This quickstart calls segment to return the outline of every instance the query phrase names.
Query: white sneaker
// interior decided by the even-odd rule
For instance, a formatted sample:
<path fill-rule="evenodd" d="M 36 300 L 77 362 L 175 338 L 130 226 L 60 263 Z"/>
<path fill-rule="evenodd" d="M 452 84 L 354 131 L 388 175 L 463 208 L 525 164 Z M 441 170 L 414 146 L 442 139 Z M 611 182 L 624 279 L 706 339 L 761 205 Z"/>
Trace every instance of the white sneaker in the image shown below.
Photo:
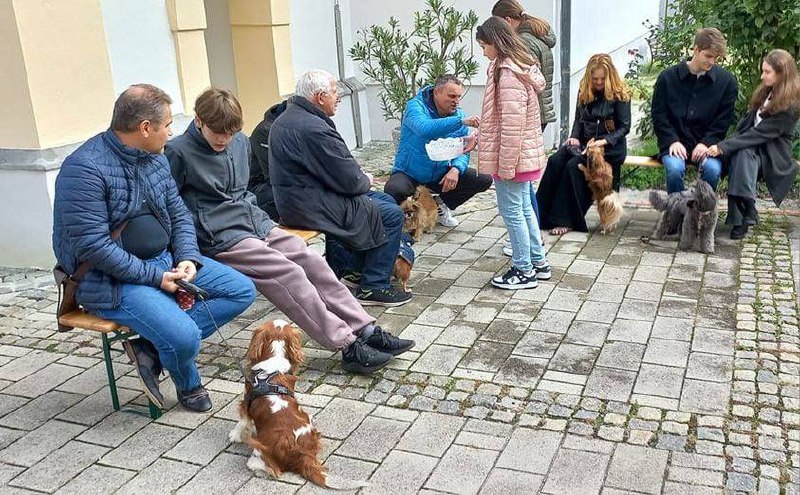
<path fill-rule="evenodd" d="M 452 228 L 459 225 L 459 221 L 455 217 L 453 211 L 443 202 L 439 196 L 434 196 L 435 200 L 437 204 L 438 214 L 438 223 L 443 226 Z"/>
<path fill-rule="evenodd" d="M 503 239 L 502 242 L 502 250 L 503 254 L 509 257 L 513 257 L 513 252 L 512 245 L 510 241 L 510 239 Z"/>

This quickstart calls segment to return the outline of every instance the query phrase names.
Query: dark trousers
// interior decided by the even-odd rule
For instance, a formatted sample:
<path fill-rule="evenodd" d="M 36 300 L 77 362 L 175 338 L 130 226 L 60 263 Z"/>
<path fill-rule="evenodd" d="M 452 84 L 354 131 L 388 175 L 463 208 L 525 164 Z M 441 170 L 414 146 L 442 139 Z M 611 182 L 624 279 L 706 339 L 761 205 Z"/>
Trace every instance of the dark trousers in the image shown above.
<path fill-rule="evenodd" d="M 563 146 L 548 159 L 548 163 L 536 194 L 538 203 L 542 229 L 551 229 L 557 227 L 566 227 L 579 232 L 588 232 L 585 220 L 585 215 L 592 203 L 591 192 L 587 185 L 583 172 L 578 169 L 578 165 L 586 162 L 585 155 L 575 155 Z M 612 168 L 614 189 L 618 191 L 621 163 L 611 163 Z"/>
<path fill-rule="evenodd" d="M 423 184 L 432 191 L 439 194 L 441 199 L 450 209 L 454 210 L 478 193 L 485 191 L 492 185 L 492 177 L 487 174 L 479 174 L 474 168 L 468 168 L 465 173 L 460 175 L 455 189 L 445 193 L 441 193 L 441 185 L 437 182 Z M 402 172 L 396 172 L 391 175 L 384 188 L 385 193 L 393 197 L 395 201 L 399 204 L 409 197 L 413 195 L 420 182 Z"/>
<path fill-rule="evenodd" d="M 361 272 L 361 288 L 378 289 L 389 288 L 395 261 L 398 255 L 404 219 L 404 214 L 392 197 L 387 194 L 377 191 L 371 191 L 367 194 L 378 206 L 388 241 L 383 244 L 372 249 L 361 251 L 352 251 L 334 239 L 329 239 L 326 244 L 326 259 L 335 273 L 340 276 L 347 272 Z"/>

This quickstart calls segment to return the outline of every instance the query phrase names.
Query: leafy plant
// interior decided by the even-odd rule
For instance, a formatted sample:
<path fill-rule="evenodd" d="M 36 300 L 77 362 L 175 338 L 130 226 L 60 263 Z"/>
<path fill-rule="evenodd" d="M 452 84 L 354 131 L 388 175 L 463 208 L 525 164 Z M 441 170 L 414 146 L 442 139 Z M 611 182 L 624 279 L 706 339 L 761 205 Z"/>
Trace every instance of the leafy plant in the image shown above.
<path fill-rule="evenodd" d="M 800 56 L 800 12 L 796 0 L 678 0 L 673 0 L 670 4 L 669 11 L 660 24 L 654 24 L 649 21 L 643 23 L 648 30 L 647 41 L 651 50 L 653 67 L 663 69 L 679 62 L 689 56 L 695 31 L 702 27 L 717 27 L 725 34 L 728 42 L 728 53 L 722 64 L 735 75 L 739 84 L 739 97 L 736 108 L 740 116 L 745 110 L 749 99 L 759 82 L 762 58 L 771 49 L 782 48 L 790 52 L 797 60 Z M 793 145 L 795 156 L 800 158 L 800 129 Z M 648 105 L 642 108 L 645 112 L 642 119 L 650 120 L 650 109 Z M 649 137 L 643 133 L 637 128 L 641 137 Z"/>
<path fill-rule="evenodd" d="M 358 32 L 359 38 L 349 50 L 350 57 L 360 64 L 361 70 L 367 77 L 381 86 L 380 100 L 384 118 L 388 120 L 401 120 L 406 103 L 425 85 L 432 82 L 438 76 L 447 73 L 453 74 L 463 80 L 469 81 L 478 71 L 478 64 L 473 58 L 471 47 L 472 31 L 479 21 L 473 9 L 464 14 L 450 6 L 445 6 L 442 0 L 427 0 L 425 11 L 414 13 L 414 28 L 409 32 L 403 31 L 395 17 L 389 17 L 388 26 L 372 26 Z"/>

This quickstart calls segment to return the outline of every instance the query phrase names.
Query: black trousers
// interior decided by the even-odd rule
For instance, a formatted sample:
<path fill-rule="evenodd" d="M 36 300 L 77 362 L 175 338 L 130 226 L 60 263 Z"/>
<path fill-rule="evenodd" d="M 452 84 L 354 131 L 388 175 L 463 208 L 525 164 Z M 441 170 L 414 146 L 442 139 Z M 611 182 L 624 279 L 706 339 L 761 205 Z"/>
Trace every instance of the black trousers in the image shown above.
<path fill-rule="evenodd" d="M 487 174 L 479 174 L 474 168 L 468 168 L 465 173 L 460 175 L 456 188 L 446 193 L 441 193 L 441 185 L 437 182 L 423 184 L 434 192 L 439 194 L 444 203 L 453 211 L 475 195 L 488 189 L 492 183 L 492 177 Z M 414 194 L 416 188 L 420 183 L 405 173 L 397 172 L 391 175 L 384 188 L 384 192 L 393 197 L 398 204 Z"/>
<path fill-rule="evenodd" d="M 583 172 L 578 169 L 578 165 L 586 162 L 585 155 L 575 155 L 569 152 L 563 145 L 556 153 L 550 156 L 536 195 L 539 206 L 540 220 L 540 226 L 543 230 L 558 227 L 566 227 L 579 232 L 587 232 L 588 228 L 585 221 L 585 216 L 592 203 L 591 192 L 587 185 Z M 615 190 L 619 189 L 620 172 L 622 162 L 611 162 L 613 177 L 613 186 Z"/>

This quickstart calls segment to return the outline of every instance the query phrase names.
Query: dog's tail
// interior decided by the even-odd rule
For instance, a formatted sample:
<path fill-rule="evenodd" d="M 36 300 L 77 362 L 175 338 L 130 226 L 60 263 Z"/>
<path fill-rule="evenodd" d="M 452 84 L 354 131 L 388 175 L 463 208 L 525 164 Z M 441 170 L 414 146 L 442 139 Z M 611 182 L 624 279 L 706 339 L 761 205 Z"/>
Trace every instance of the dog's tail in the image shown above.
<path fill-rule="evenodd" d="M 606 230 L 612 230 L 616 227 L 623 215 L 623 203 L 619 194 L 615 191 L 600 200 L 599 205 L 600 209 L 604 210 L 605 224 L 604 226 Z"/>
<path fill-rule="evenodd" d="M 649 194 L 649 201 L 654 208 L 659 211 L 665 211 L 667 207 L 667 198 L 666 194 L 659 191 L 651 190 Z"/>

